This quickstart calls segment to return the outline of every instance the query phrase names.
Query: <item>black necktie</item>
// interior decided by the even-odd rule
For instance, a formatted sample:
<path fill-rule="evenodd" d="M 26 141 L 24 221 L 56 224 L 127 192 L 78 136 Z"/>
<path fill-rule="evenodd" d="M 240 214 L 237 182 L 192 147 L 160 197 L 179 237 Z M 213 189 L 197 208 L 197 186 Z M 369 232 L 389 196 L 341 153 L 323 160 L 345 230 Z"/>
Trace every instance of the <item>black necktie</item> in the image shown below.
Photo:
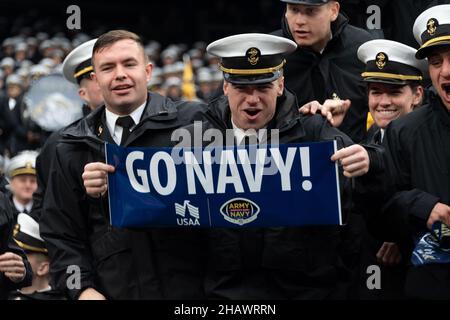
<path fill-rule="evenodd" d="M 123 128 L 121 140 L 120 145 L 123 146 L 126 142 L 130 134 L 132 126 L 135 124 L 131 116 L 127 116 L 123 117 L 119 117 L 116 122 L 116 125 L 120 126 Z"/>

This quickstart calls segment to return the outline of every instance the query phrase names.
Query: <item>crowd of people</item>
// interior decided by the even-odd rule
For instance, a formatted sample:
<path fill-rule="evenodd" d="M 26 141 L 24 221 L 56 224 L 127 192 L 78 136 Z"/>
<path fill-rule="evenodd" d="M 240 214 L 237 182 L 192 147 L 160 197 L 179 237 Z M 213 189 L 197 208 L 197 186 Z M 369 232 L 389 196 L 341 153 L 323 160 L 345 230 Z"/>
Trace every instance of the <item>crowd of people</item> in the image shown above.
<path fill-rule="evenodd" d="M 4 93 L 0 107 L 0 145 L 4 163 L 1 200 L 0 292 L 2 299 L 404 299 L 450 299 L 450 189 L 448 145 L 450 134 L 450 5 L 442 4 L 422 10 L 410 31 L 419 45 L 418 49 L 393 40 L 376 39 L 366 30 L 351 25 L 336 0 L 281 0 L 286 6 L 280 29 L 271 34 L 253 33 L 234 35 L 209 43 L 198 42 L 190 49 L 183 45 L 171 45 L 163 49 L 155 40 L 145 43 L 134 32 L 113 29 L 92 40 L 81 33 L 70 41 L 60 35 L 17 36 L 3 40 L 2 76 Z M 120 229 L 110 226 L 107 175 L 114 174 L 115 168 L 105 163 L 104 142 L 127 147 L 171 147 L 178 143 L 172 139 L 177 129 L 193 131 L 193 121 L 201 121 L 204 130 L 233 131 L 233 145 L 246 145 L 252 140 L 263 146 L 268 142 L 256 133 L 268 128 L 278 130 L 280 144 L 337 140 L 339 149 L 330 159 L 340 164 L 342 206 L 346 219 L 343 226 L 275 226 L 268 228 L 210 229 L 180 228 Z M 26 92 L 38 79 L 52 73 L 59 73 L 76 87 L 84 105 L 84 117 L 52 133 L 44 130 L 28 115 Z M 369 286 L 367 269 L 372 266 L 381 267 L 381 284 Z M 78 285 L 70 285 L 73 265 L 78 269 Z M 219 147 L 231 142 L 213 141 Z M 189 146 L 198 145 L 192 141 L 182 141 Z"/>

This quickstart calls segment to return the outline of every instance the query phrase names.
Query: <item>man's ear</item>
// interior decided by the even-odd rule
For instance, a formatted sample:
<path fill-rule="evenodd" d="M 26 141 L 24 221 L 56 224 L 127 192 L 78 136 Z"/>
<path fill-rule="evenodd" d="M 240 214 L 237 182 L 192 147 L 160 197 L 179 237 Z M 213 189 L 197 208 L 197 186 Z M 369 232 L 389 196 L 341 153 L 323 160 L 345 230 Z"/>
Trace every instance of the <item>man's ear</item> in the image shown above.
<path fill-rule="evenodd" d="M 278 88 L 277 94 L 278 96 L 282 96 L 282 95 L 284 91 L 284 76 L 281 76 L 278 80 L 277 82 L 278 86 L 278 87 L 277 90 Z"/>
<path fill-rule="evenodd" d="M 415 90 L 415 92 L 413 92 L 413 102 L 414 108 L 419 106 L 422 104 L 423 100 L 424 92 L 424 88 L 421 86 L 417 86 Z"/>
<path fill-rule="evenodd" d="M 147 82 L 149 82 L 151 78 L 153 69 L 153 64 L 149 62 L 148 62 L 145 69 L 147 77 L 146 78 Z"/>
<path fill-rule="evenodd" d="M 223 91 L 225 96 L 229 95 L 228 94 L 228 89 L 230 84 L 226 81 L 223 81 Z"/>
<path fill-rule="evenodd" d="M 340 10 L 340 3 L 337 1 L 331 0 L 328 4 L 331 11 L 331 22 L 333 22 L 338 18 Z"/>
<path fill-rule="evenodd" d="M 83 101 L 86 101 L 86 97 L 87 93 L 85 88 L 83 87 L 79 87 L 78 92 L 78 94 Z"/>
<path fill-rule="evenodd" d="M 43 276 L 48 275 L 50 271 L 49 270 L 49 262 L 47 261 L 40 263 L 36 273 L 37 273 L 38 276 Z"/>

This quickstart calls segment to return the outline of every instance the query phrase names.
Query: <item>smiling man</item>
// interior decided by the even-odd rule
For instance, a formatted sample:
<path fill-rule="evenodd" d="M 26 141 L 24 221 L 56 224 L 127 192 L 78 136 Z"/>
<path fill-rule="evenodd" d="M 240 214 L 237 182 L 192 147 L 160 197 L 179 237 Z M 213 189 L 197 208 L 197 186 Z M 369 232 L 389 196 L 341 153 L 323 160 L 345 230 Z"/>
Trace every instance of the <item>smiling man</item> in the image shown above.
<path fill-rule="evenodd" d="M 450 75 L 450 5 L 439 5 L 426 10 L 416 19 L 413 30 L 417 41 L 421 46 L 415 56 L 420 59 L 428 58 L 428 69 L 435 92 L 431 94 L 429 104 L 391 123 L 387 129 L 383 142 L 390 157 L 391 180 L 395 181 L 395 190 L 383 213 L 379 218 L 384 222 L 381 232 L 395 241 L 401 230 L 408 230 L 418 245 L 413 252 L 414 264 L 408 271 L 405 289 L 407 296 L 411 298 L 436 299 L 448 299 L 450 295 L 450 256 L 448 252 L 449 244 L 450 210 L 450 147 Z M 426 256 L 423 251 L 424 240 L 426 244 Z"/>
<path fill-rule="evenodd" d="M 107 111 L 121 116 L 130 114 L 140 107 L 143 107 L 147 99 L 147 94 L 146 83 L 151 77 L 153 65 L 146 60 L 146 57 L 142 57 L 142 53 L 139 49 L 139 43 L 132 39 L 124 39 L 110 44 L 111 39 L 105 37 L 98 40 L 94 46 L 93 63 L 95 70 L 92 78 L 96 80 L 107 103 Z M 145 68 L 140 68 L 143 63 L 144 58 Z"/>
<path fill-rule="evenodd" d="M 51 273 L 59 289 L 72 299 L 193 299 L 203 297 L 201 270 L 203 243 L 195 232 L 190 230 L 153 230 L 148 232 L 115 229 L 110 226 L 106 180 L 107 173 L 114 171 L 114 167 L 105 164 L 104 142 L 125 146 L 159 147 L 172 145 L 171 133 L 174 129 L 192 122 L 202 110 L 200 104 L 182 103 L 174 104 L 171 100 L 154 93 L 148 93 L 146 85 L 151 76 L 152 66 L 144 52 L 142 41 L 136 34 L 123 30 L 113 30 L 100 36 L 93 47 L 93 78 L 99 85 L 105 104 L 64 130 L 53 161 L 40 224 L 41 235 L 45 239 L 51 261 Z M 70 266 L 79 266 L 80 287 L 70 285 Z"/>

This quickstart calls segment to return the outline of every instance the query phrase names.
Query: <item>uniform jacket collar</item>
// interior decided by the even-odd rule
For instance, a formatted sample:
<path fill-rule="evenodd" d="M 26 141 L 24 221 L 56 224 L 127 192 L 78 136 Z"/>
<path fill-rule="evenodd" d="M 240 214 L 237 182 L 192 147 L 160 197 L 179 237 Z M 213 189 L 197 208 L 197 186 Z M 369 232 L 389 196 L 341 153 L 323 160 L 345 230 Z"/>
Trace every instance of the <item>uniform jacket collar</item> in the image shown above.
<path fill-rule="evenodd" d="M 177 118 L 177 110 L 174 104 L 168 99 L 160 95 L 153 93 L 149 93 L 146 106 L 140 122 L 133 131 L 137 133 L 147 129 L 167 128 L 167 122 Z M 105 109 L 104 105 L 95 110 L 86 117 L 70 125 L 63 130 L 62 135 L 65 139 L 74 140 L 88 140 L 93 142 L 104 143 L 99 137 L 104 129 L 101 126 L 102 122 L 101 120 Z"/>

